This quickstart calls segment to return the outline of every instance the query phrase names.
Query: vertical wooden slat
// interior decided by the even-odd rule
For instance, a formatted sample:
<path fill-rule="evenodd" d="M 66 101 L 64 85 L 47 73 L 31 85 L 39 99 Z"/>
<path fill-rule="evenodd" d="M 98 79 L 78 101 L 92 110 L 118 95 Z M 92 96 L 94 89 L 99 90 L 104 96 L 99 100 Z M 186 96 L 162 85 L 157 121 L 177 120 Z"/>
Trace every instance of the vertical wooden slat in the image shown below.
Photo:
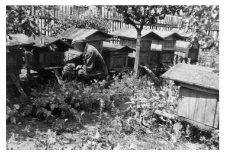
<path fill-rule="evenodd" d="M 31 6 L 31 15 L 35 15 L 34 12 L 34 6 Z"/>
<path fill-rule="evenodd" d="M 111 20 L 112 24 L 112 31 L 113 33 L 115 28 L 115 24 L 114 20 Z M 111 16 L 111 11 L 110 13 L 110 18 Z"/>
<path fill-rule="evenodd" d="M 67 6 L 65 5 L 63 5 L 64 10 L 63 14 L 66 15 L 67 15 Z"/>
<path fill-rule="evenodd" d="M 41 26 L 41 30 L 40 31 L 42 36 L 42 9 L 41 11 L 41 16 L 40 20 Z"/>
<path fill-rule="evenodd" d="M 45 27 L 44 31 L 44 34 L 47 35 L 47 29 L 46 18 L 43 19 L 44 23 L 44 29 Z"/>
<path fill-rule="evenodd" d="M 193 120 L 196 120 L 197 115 L 198 111 L 199 104 L 199 100 L 196 100 L 194 110 Z M 196 95 L 197 95 L 197 94 L 196 93 Z"/>
<path fill-rule="evenodd" d="M 204 119 L 205 113 L 204 115 L 205 109 L 206 99 L 204 97 L 203 93 L 198 92 L 197 95 L 198 104 L 197 108 L 197 112 L 195 116 L 197 116 L 193 119 L 196 121 L 202 123 L 204 123 Z"/>
<path fill-rule="evenodd" d="M 182 86 L 180 92 L 179 96 L 180 98 L 178 106 L 178 116 L 180 116 L 187 117 L 188 115 L 187 116 L 187 112 L 188 106 L 187 108 L 188 103 L 188 99 L 187 99 L 185 94 L 188 94 L 188 91 L 183 87 Z"/>
<path fill-rule="evenodd" d="M 206 104 L 208 105 L 205 107 L 205 115 L 204 124 L 211 126 L 214 126 L 214 121 L 216 116 L 217 106 L 217 101 L 215 97 L 212 96 L 214 95 L 208 94 L 204 96 L 207 98 Z"/>
<path fill-rule="evenodd" d="M 101 11 L 102 9 L 101 13 L 101 17 L 104 18 L 104 12 L 105 14 L 104 9 L 104 8 L 105 7 L 101 6 Z"/>
<path fill-rule="evenodd" d="M 219 102 L 216 103 L 216 108 L 215 117 L 213 123 L 215 128 L 219 128 Z"/>
<path fill-rule="evenodd" d="M 45 26 L 47 26 L 47 36 L 51 35 L 50 34 L 50 33 L 49 30 L 50 32 L 49 26 L 50 28 L 51 22 L 50 24 L 48 20 L 50 19 L 46 19 L 46 21 L 49 23 Z"/>
<path fill-rule="evenodd" d="M 123 28 L 122 27 L 121 20 L 119 23 L 119 29 Z"/>
<path fill-rule="evenodd" d="M 188 112 L 188 118 L 190 119 L 194 119 L 194 113 L 196 101 L 196 92 L 192 91 L 189 92 L 188 103 L 188 110 L 187 108 Z"/>

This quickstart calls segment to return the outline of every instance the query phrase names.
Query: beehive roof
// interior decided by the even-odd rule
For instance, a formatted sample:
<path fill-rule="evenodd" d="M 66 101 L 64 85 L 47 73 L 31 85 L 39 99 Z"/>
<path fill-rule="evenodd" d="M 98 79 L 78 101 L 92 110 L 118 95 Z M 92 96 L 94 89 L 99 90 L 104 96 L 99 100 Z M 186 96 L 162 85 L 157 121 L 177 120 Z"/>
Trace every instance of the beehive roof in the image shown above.
<path fill-rule="evenodd" d="M 128 49 L 126 50 L 130 52 L 128 53 L 130 53 L 136 49 L 131 48 L 127 46 L 123 46 L 118 44 L 115 44 L 107 42 L 103 42 L 103 50 L 110 51 L 117 51 L 123 49 Z"/>
<path fill-rule="evenodd" d="M 8 38 L 7 37 L 6 46 L 11 46 L 26 45 L 30 45 L 34 44 L 34 41 L 29 37 L 24 34 L 10 34 Z"/>
<path fill-rule="evenodd" d="M 151 30 L 142 30 L 141 35 L 142 33 L 142 38 L 149 34 L 151 34 L 155 35 L 161 39 L 164 39 L 170 36 L 175 35 L 182 39 L 182 35 L 181 37 L 178 33 L 171 31 L 167 31 Z M 119 29 L 111 33 L 110 34 L 114 36 L 125 38 L 132 39 L 136 39 L 137 37 L 137 33 L 136 29 L 135 29 L 121 28 L 123 29 Z"/>
<path fill-rule="evenodd" d="M 52 44 L 56 42 L 61 42 L 70 48 L 73 48 L 73 46 L 69 44 L 58 38 L 47 36 L 43 36 L 41 37 L 37 37 L 33 38 L 35 45 L 35 46 L 39 47 L 43 47 L 47 45 Z M 41 42 L 41 38 L 43 38 L 43 40 L 44 40 L 46 44 L 45 44 Z"/>
<path fill-rule="evenodd" d="M 64 38 L 74 40 L 72 39 L 78 38 L 82 39 L 86 39 L 90 36 L 96 33 L 99 33 L 105 37 L 109 38 L 112 37 L 112 36 L 104 32 L 94 29 L 84 29 L 72 27 L 68 29 L 59 35 L 60 38 Z"/>
<path fill-rule="evenodd" d="M 163 78 L 173 80 L 178 82 L 187 84 L 192 85 L 198 86 L 209 89 L 218 90 L 219 90 L 219 76 L 216 72 L 215 74 L 215 69 L 207 67 L 200 66 L 187 64 L 180 63 L 174 66 L 161 76 Z"/>

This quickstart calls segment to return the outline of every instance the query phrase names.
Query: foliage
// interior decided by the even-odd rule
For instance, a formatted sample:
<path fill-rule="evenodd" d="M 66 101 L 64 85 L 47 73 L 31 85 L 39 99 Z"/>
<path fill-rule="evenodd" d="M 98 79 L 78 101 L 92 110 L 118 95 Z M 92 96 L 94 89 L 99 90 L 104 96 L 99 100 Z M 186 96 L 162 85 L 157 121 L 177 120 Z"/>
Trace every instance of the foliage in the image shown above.
<path fill-rule="evenodd" d="M 213 44 L 214 46 L 218 46 L 217 42 L 219 42 L 218 38 L 213 38 L 213 36 L 208 36 L 207 31 L 208 30 L 219 29 L 219 6 L 217 5 L 207 5 L 209 6 L 203 5 L 188 5 L 190 6 L 185 6 L 185 7 L 182 12 L 182 17 L 183 15 L 182 21 L 184 25 L 187 29 L 188 32 L 190 26 L 192 29 L 193 34 L 190 39 L 193 39 L 195 36 L 201 43 L 202 41 L 202 47 L 208 47 Z"/>
<path fill-rule="evenodd" d="M 219 54 L 217 50 L 214 50 L 213 49 L 206 51 L 201 51 L 199 54 L 199 58 L 198 58 L 199 60 L 198 61 L 199 65 L 204 66 L 205 66 L 209 67 L 214 68 L 218 71 L 219 71 Z"/>
<path fill-rule="evenodd" d="M 12 123 L 16 124 L 17 123 L 16 116 L 18 115 L 18 111 L 20 107 L 18 104 L 14 104 L 13 107 L 13 108 L 8 107 L 10 106 L 6 106 L 6 120 L 8 120 Z"/>
<path fill-rule="evenodd" d="M 22 95 L 22 97 L 21 95 L 18 99 L 14 99 L 12 100 L 6 99 L 6 121 L 10 123 L 16 124 L 21 123 L 21 119 L 24 115 L 23 113 L 23 109 L 25 105 L 30 104 L 30 102 L 29 98 L 26 97 Z"/>
<path fill-rule="evenodd" d="M 179 15 L 180 11 L 183 7 L 184 6 L 174 5 L 167 6 L 165 5 L 161 6 L 153 5 L 135 5 L 127 6 L 129 5 L 125 5 L 123 6 L 115 6 L 119 13 L 120 13 L 123 15 L 125 23 L 133 25 L 137 30 L 142 30 L 144 25 L 154 24 L 157 22 L 157 18 L 158 16 L 160 20 L 165 18 L 166 15 Z M 141 27 L 138 27 L 139 26 Z"/>
<path fill-rule="evenodd" d="M 39 26 L 36 21 L 37 21 L 40 19 L 40 15 L 37 15 L 31 14 L 31 9 L 32 7 L 37 10 L 37 14 L 41 13 L 43 17 L 47 17 L 51 18 L 52 17 L 52 13 L 51 12 L 54 8 L 54 6 L 42 6 L 34 5 L 36 6 L 26 5 L 7 5 L 6 8 L 6 34 L 14 34 L 23 33 L 27 35 L 27 36 L 31 36 L 40 35 L 40 31 Z M 45 24 L 47 24 L 51 22 L 52 21 L 48 19 Z"/>
<path fill-rule="evenodd" d="M 205 136 L 201 136 L 200 141 L 208 145 L 210 149 L 219 149 L 219 131 L 217 130 L 213 131 L 212 130 L 210 138 L 206 138 Z"/>
<path fill-rule="evenodd" d="M 65 146 L 64 141 L 69 141 L 73 144 L 77 142 L 76 147 L 71 145 L 70 149 L 137 149 L 134 144 L 127 146 L 117 144 L 116 140 L 126 137 L 132 137 L 138 140 L 141 137 L 151 136 L 153 138 L 160 139 L 170 145 L 172 149 L 176 149 L 180 147 L 180 143 L 184 141 L 183 135 L 186 135 L 183 125 L 177 120 L 169 119 L 155 114 L 155 111 L 158 110 L 172 114 L 176 114 L 178 99 L 179 87 L 175 86 L 172 81 L 166 82 L 160 87 L 155 87 L 148 77 L 146 76 L 136 79 L 132 74 L 124 74 L 122 79 L 115 76 L 112 83 L 110 78 L 102 81 L 94 81 L 91 85 L 86 85 L 72 81 L 64 83 L 62 86 L 56 85 L 50 85 L 40 90 L 33 89 L 31 100 L 32 102 L 23 106 L 21 113 L 25 115 L 32 115 L 46 121 L 51 124 L 51 129 L 46 133 L 37 131 L 32 140 L 34 143 L 35 149 L 69 149 Z M 81 126 L 87 121 L 95 120 L 93 122 L 96 128 L 93 132 L 84 132 L 80 130 L 79 123 Z M 216 135 L 215 138 L 207 139 L 203 140 L 203 143 L 207 143 L 212 147 L 219 144 L 216 141 Z M 79 134 L 81 137 L 71 138 L 63 138 L 63 133 L 74 133 L 70 136 Z M 70 120 L 71 120 L 77 124 L 70 127 L 68 124 Z M 17 140 L 10 138 L 6 144 L 12 143 Z M 9 150 L 12 146 L 8 146 Z M 25 131 L 30 130 L 26 128 Z"/>
<path fill-rule="evenodd" d="M 54 5 L 37 5 L 33 6 L 29 5 L 10 5 L 6 6 L 6 33 L 9 34 L 14 34 L 23 33 L 27 35 L 27 36 L 31 36 L 42 35 L 43 30 L 46 30 L 47 25 L 50 25 L 50 29 L 52 32 L 52 36 L 56 36 L 61 33 L 65 30 L 73 26 L 79 28 L 96 29 L 107 32 L 108 28 L 108 24 L 107 21 L 99 17 L 93 17 L 93 15 L 89 14 L 88 16 L 82 17 L 78 17 L 75 15 L 71 17 L 65 15 L 61 12 L 59 12 L 59 17 L 54 17 L 54 10 L 58 10 L 58 6 Z M 42 30 L 38 22 L 41 19 L 45 19 L 43 23 Z M 32 8 L 36 10 L 36 13 L 34 14 L 31 13 Z M 55 23 L 57 25 L 55 25 L 51 23 Z"/>
<path fill-rule="evenodd" d="M 83 17 L 78 17 L 74 15 L 74 16 L 69 17 L 65 15 L 61 14 L 59 18 L 55 20 L 55 24 L 56 22 L 57 26 L 52 26 L 51 28 L 53 32 L 52 32 L 54 37 L 61 33 L 67 29 L 72 27 L 75 26 L 77 28 L 94 29 L 101 30 L 99 31 L 107 32 L 109 28 L 108 25 L 109 25 L 107 21 L 100 17 L 95 17 L 91 15 L 88 15 L 82 18 Z"/>

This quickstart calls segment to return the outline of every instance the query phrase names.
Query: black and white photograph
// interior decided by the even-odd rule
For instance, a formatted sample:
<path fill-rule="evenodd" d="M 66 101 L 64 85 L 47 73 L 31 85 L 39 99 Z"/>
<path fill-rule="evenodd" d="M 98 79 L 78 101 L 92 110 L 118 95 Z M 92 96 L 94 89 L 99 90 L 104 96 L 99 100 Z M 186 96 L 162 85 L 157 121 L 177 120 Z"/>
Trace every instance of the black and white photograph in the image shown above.
<path fill-rule="evenodd" d="M 147 1 L 142 5 L 118 5 L 86 5 L 77 5 L 75 0 L 69 5 L 54 5 L 53 0 L 51 5 L 5 5 L 6 17 L 6 34 L 4 40 L 6 44 L 1 53 L 6 49 L 5 58 L 6 77 L 5 81 L 6 89 L 2 104 L 6 105 L 3 116 L 6 117 L 6 130 L 5 135 L 6 139 L 5 150 L 220 150 L 220 110 L 219 81 L 220 71 L 219 67 L 220 43 L 219 14 L 221 9 L 220 5 L 205 5 L 203 0 L 201 5 L 153 5 Z"/>

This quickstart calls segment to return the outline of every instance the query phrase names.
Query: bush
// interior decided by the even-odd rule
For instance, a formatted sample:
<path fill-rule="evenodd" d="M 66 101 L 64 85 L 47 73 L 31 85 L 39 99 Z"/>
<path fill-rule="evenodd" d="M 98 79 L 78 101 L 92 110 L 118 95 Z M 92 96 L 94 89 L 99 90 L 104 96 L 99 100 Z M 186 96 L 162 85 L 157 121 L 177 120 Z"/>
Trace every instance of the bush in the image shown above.
<path fill-rule="evenodd" d="M 32 96 L 29 102 L 17 104 L 13 104 L 7 107 L 7 117 L 11 122 L 15 123 L 14 119 L 17 114 L 28 115 L 32 115 L 51 123 L 54 131 L 58 133 L 71 130 L 64 125 L 67 120 L 67 118 L 75 120 L 80 124 L 84 123 L 82 116 L 85 113 L 93 119 L 97 118 L 96 116 L 88 112 L 97 112 L 98 118 L 96 125 L 100 125 L 98 128 L 100 133 L 107 137 L 107 134 L 111 134 L 112 131 L 108 131 L 110 127 L 113 131 L 121 136 L 132 134 L 138 136 L 145 134 L 150 134 L 154 133 L 155 136 L 169 142 L 174 146 L 186 139 L 181 135 L 186 135 L 183 125 L 178 120 L 170 119 L 155 114 L 156 109 L 172 114 L 176 114 L 178 99 L 179 87 L 175 86 L 173 82 L 169 81 L 163 83 L 160 87 L 156 87 L 147 76 L 142 77 L 138 79 L 129 74 L 123 74 L 122 78 L 115 76 L 112 83 L 110 78 L 102 81 L 94 81 L 91 85 L 86 85 L 72 81 L 64 83 L 62 86 L 58 85 L 49 85 L 42 89 L 37 90 L 33 89 Z M 218 134 L 213 134 L 210 138 L 206 137 L 202 137 L 201 141 L 211 147 L 218 146 Z M 20 102 L 25 101 L 21 97 Z"/>

